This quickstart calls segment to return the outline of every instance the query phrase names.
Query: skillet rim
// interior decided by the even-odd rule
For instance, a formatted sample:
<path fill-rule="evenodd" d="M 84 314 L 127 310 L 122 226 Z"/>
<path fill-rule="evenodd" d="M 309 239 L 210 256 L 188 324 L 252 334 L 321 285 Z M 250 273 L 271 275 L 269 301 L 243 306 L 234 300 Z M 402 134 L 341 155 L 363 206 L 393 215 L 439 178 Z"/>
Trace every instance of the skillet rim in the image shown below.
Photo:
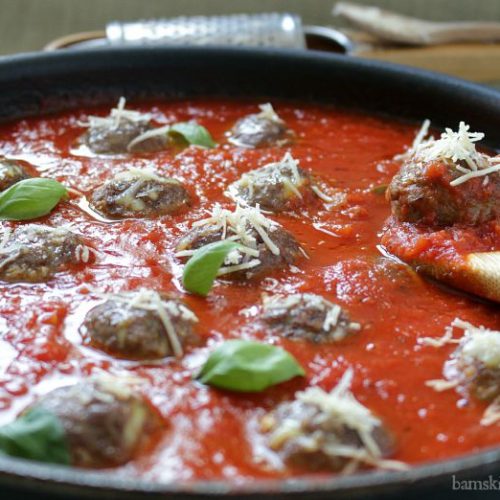
<path fill-rule="evenodd" d="M 189 47 L 161 48 L 126 47 L 122 48 L 86 50 L 69 50 L 51 53 L 33 53 L 0 57 L 0 91 L 6 87 L 12 96 L 31 87 L 43 94 L 44 88 L 33 82 L 35 77 L 48 81 L 90 69 L 97 73 L 120 68 L 150 66 L 156 58 L 163 57 L 161 65 L 171 64 L 169 57 L 174 59 L 173 65 L 186 61 L 207 66 L 214 62 L 221 65 L 222 61 L 228 61 L 230 65 L 240 60 L 254 65 L 260 61 L 265 64 L 292 65 L 316 71 L 322 67 L 335 69 L 361 78 L 372 76 L 387 82 L 390 87 L 403 87 L 409 83 L 441 98 L 457 102 L 462 98 L 467 106 L 486 109 L 489 127 L 496 130 L 495 145 L 500 147 L 500 92 L 484 86 L 441 74 L 395 64 L 351 58 L 340 55 L 290 50 L 214 47 L 193 48 Z M 125 494 L 152 496 L 169 494 L 181 498 L 203 495 L 209 497 L 215 495 L 237 496 L 270 495 L 338 494 L 340 499 L 344 496 L 375 494 L 389 492 L 404 492 L 413 487 L 442 483 L 445 478 L 449 481 L 452 474 L 468 477 L 500 471 L 500 446 L 494 449 L 437 462 L 429 462 L 402 472 L 367 472 L 343 477 L 335 476 L 320 482 L 313 478 L 304 478 L 284 480 L 255 480 L 236 486 L 221 480 L 186 483 L 174 482 L 148 482 L 143 480 L 125 479 L 119 475 L 78 470 L 73 468 L 36 463 L 20 459 L 0 457 L 0 484 L 26 488 L 39 491 L 50 490 L 55 493 L 83 494 L 102 499 L 111 493 Z M 40 113 L 54 112 L 45 106 L 43 100 L 38 100 L 33 107 L 23 111 L 20 117 Z M 9 108 L 6 114 L 0 116 L 4 121 L 9 115 Z M 18 82 L 23 82 L 20 88 L 15 87 Z"/>

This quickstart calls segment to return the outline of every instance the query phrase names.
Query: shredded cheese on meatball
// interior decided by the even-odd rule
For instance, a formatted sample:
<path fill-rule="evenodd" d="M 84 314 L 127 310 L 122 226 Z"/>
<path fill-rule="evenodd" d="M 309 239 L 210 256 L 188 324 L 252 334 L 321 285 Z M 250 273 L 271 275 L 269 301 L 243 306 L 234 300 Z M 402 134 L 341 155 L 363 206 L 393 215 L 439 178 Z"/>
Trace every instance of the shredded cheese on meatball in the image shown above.
<path fill-rule="evenodd" d="M 420 344 L 436 347 L 441 347 L 447 344 L 455 344 L 459 343 L 461 347 L 458 355 L 463 359 L 472 363 L 479 362 L 487 368 L 500 370 L 500 331 L 488 329 L 482 326 L 477 327 L 456 317 L 451 324 L 446 328 L 444 336 L 436 339 L 430 338 L 422 338 L 418 340 Z M 481 425 L 487 426 L 500 421 L 500 395 L 487 407 L 480 422 Z M 461 384 L 459 380 L 436 379 L 427 381 L 426 385 L 439 392 L 455 388 Z M 461 329 L 465 333 L 461 339 L 453 339 L 453 328 Z"/>
<path fill-rule="evenodd" d="M 500 331 L 492 330 L 486 328 L 482 326 L 477 327 L 468 322 L 464 321 L 459 318 L 455 318 L 450 325 L 445 328 L 445 333 L 441 338 L 424 337 L 420 338 L 417 342 L 422 345 L 426 345 L 434 347 L 441 347 L 448 344 L 464 344 L 462 351 L 463 353 L 477 359 L 488 366 L 496 366 L 500 367 Z M 460 339 L 453 338 L 453 328 L 462 329 L 465 335 Z"/>
<path fill-rule="evenodd" d="M 181 340 L 175 329 L 172 319 L 179 318 L 185 321 L 194 322 L 198 322 L 197 316 L 188 308 L 178 301 L 165 299 L 156 291 L 141 288 L 137 291 L 131 292 L 124 292 L 112 294 L 106 294 L 105 297 L 110 300 L 122 302 L 129 308 L 138 308 L 143 310 L 156 312 L 163 325 L 173 352 L 176 357 L 182 356 L 183 352 Z"/>
<path fill-rule="evenodd" d="M 280 249 L 272 240 L 272 232 L 279 227 L 278 223 L 264 216 L 259 207 L 245 207 L 238 205 L 234 211 L 223 209 L 220 205 L 216 204 L 210 213 L 210 217 L 194 222 L 192 226 L 194 228 L 209 226 L 215 231 L 221 231 L 221 240 L 235 241 L 241 246 L 229 253 L 224 262 L 224 266 L 219 269 L 218 276 L 256 267 L 261 263 L 259 258 L 258 242 L 254 232 L 258 234 L 267 248 L 275 255 L 280 255 Z M 176 257 L 187 257 L 193 255 L 196 250 L 182 250 L 176 253 Z M 247 260 L 242 260 L 247 256 Z"/>
<path fill-rule="evenodd" d="M 168 184 L 180 184 L 177 180 L 158 176 L 156 172 L 151 169 L 141 169 L 130 167 L 126 171 L 118 173 L 114 178 L 107 182 L 107 184 L 118 181 L 130 182 L 132 184 L 116 197 L 116 203 L 124 207 L 139 211 L 145 209 L 146 205 L 144 200 L 138 198 L 137 194 L 144 186 L 148 182 L 152 182 L 163 185 Z M 149 193 L 151 197 L 156 192 L 154 184 Z"/>
<path fill-rule="evenodd" d="M 343 375 L 338 384 L 329 393 L 318 387 L 309 387 L 305 391 L 297 392 L 295 396 L 297 402 L 317 408 L 318 414 L 313 418 L 313 422 L 321 426 L 330 422 L 340 431 L 344 428 L 354 431 L 360 440 L 360 446 L 351 445 L 342 443 L 333 432 L 320 438 L 321 430 L 309 434 L 305 432 L 300 421 L 290 418 L 286 419 L 272 430 L 270 441 L 271 448 L 278 450 L 291 439 L 309 450 L 313 451 L 319 448 L 326 454 L 335 457 L 345 458 L 349 460 L 344 470 L 356 470 L 360 462 L 380 467 L 394 469 L 407 469 L 406 464 L 396 461 L 382 459 L 382 452 L 373 436 L 373 431 L 381 425 L 381 421 L 366 407 L 357 400 L 351 391 L 351 385 L 354 373 L 351 367 Z M 276 424 L 271 414 L 268 422 L 263 421 L 265 427 L 269 424 L 272 429 Z"/>
<path fill-rule="evenodd" d="M 500 331 L 496 331 L 480 328 L 473 327 L 473 330 L 465 330 L 468 332 L 468 336 L 462 347 L 462 355 L 478 360 L 487 367 L 500 369 Z"/>
<path fill-rule="evenodd" d="M 461 121 L 456 132 L 447 127 L 438 140 L 428 136 L 430 121 L 425 120 L 410 149 L 403 155 L 395 158 L 407 159 L 412 157 L 419 161 L 429 162 L 436 160 L 453 161 L 454 167 L 463 174 L 449 183 L 453 186 L 457 186 L 473 178 L 484 176 L 487 184 L 488 175 L 500 172 L 500 157 L 491 157 L 476 150 L 476 143 L 484 139 L 485 134 L 480 132 L 470 132 L 470 126 Z M 462 161 L 466 166 L 457 163 Z"/>
<path fill-rule="evenodd" d="M 258 117 L 263 119 L 267 119 L 275 122 L 282 123 L 284 122 L 279 116 L 274 109 L 271 103 L 267 103 L 259 105 L 260 113 L 257 114 Z"/>
<path fill-rule="evenodd" d="M 263 295 L 263 309 L 268 312 L 274 309 L 292 309 L 299 306 L 302 303 L 307 308 L 315 309 L 325 314 L 325 316 L 322 328 L 327 333 L 336 329 L 340 322 L 342 310 L 340 306 L 331 302 L 319 295 L 307 293 L 295 294 L 284 296 L 279 294 L 271 296 Z M 342 340 L 348 335 L 349 331 L 356 331 L 361 329 L 361 324 L 353 322 L 348 322 L 345 327 L 340 329 L 333 336 L 333 340 L 338 341 Z"/>
<path fill-rule="evenodd" d="M 381 424 L 380 420 L 372 414 L 370 410 L 363 405 L 358 401 L 350 390 L 354 373 L 350 367 L 343 375 L 337 386 L 334 387 L 329 393 L 318 387 L 310 387 L 304 391 L 298 392 L 296 398 L 306 404 L 315 406 L 326 415 L 340 424 L 356 431 L 359 435 L 363 444 L 370 453 L 375 456 L 380 456 L 380 451 L 378 447 L 371 436 L 371 433 L 375 427 Z"/>
<path fill-rule="evenodd" d="M 111 129 L 118 129 L 122 120 L 134 122 L 149 122 L 151 118 L 150 114 L 138 112 L 139 111 L 129 110 L 125 109 L 126 101 L 125 97 L 121 96 L 116 107 L 111 109 L 109 115 L 104 117 L 100 116 L 89 115 L 86 122 L 79 122 L 78 125 L 84 127 L 108 127 Z"/>
<path fill-rule="evenodd" d="M 240 192 L 243 189 L 248 189 L 248 198 L 253 198 L 255 190 L 257 186 L 264 186 L 268 184 L 282 184 L 284 188 L 298 198 L 303 198 L 300 188 L 302 187 L 306 179 L 302 176 L 299 170 L 299 160 L 295 159 L 288 151 L 279 161 L 269 163 L 258 169 L 243 174 L 239 180 L 229 185 L 225 194 L 232 199 L 238 202 L 246 204 L 246 200 L 241 197 Z M 325 193 L 316 185 L 312 184 L 311 189 L 321 200 L 327 203 L 331 203 L 335 200 Z"/>
<path fill-rule="evenodd" d="M 0 254 L 5 253 L 7 248 L 7 244 L 11 236 L 12 232 L 13 231 L 9 228 L 5 228 L 3 231 L 1 240 L 0 241 Z"/>
<path fill-rule="evenodd" d="M 30 252 L 29 243 L 25 244 L 22 242 L 15 241 L 16 232 L 9 228 L 5 228 L 0 241 L 0 256 L 8 256 L 0 262 L 0 268 L 4 267 L 17 259 L 21 253 Z M 31 233 L 35 236 L 40 235 L 52 235 L 55 237 L 64 238 L 70 234 L 74 234 L 69 229 L 70 225 L 58 227 L 53 227 L 36 224 L 31 224 L 24 226 L 20 226 L 19 231 L 25 230 L 27 234 Z M 83 244 L 76 245 L 74 257 L 77 262 L 88 263 L 91 253 L 95 250 Z"/>
<path fill-rule="evenodd" d="M 127 150 L 130 151 L 138 144 L 152 138 L 158 137 L 166 139 L 167 135 L 171 128 L 171 125 L 163 125 L 165 126 L 158 127 L 144 132 L 133 139 L 127 146 Z"/>
<path fill-rule="evenodd" d="M 240 179 L 229 186 L 225 194 L 234 200 L 239 202 L 246 203 L 244 199 L 240 197 L 240 189 L 247 189 L 249 197 L 253 197 L 256 186 L 264 186 L 268 184 L 281 184 L 298 198 L 303 198 L 299 190 L 305 179 L 300 175 L 299 168 L 299 161 L 293 158 L 291 154 L 287 152 L 280 161 L 269 163 L 258 169 L 243 174 Z"/>

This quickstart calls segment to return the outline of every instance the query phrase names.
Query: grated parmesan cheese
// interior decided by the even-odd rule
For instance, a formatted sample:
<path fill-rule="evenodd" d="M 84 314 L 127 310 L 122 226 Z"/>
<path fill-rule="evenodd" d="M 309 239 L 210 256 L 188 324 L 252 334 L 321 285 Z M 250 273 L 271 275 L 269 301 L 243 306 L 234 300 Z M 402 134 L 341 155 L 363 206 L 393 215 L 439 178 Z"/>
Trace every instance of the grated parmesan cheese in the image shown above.
<path fill-rule="evenodd" d="M 311 387 L 296 394 L 296 398 L 304 403 L 315 406 L 322 412 L 341 424 L 349 428 L 357 431 L 366 447 L 375 455 L 379 455 L 380 451 L 377 446 L 372 443 L 372 438 L 367 438 L 367 435 L 371 433 L 375 427 L 380 425 L 381 421 L 371 413 L 372 412 L 358 401 L 350 390 L 354 373 L 353 368 L 347 369 L 338 383 L 329 393 L 318 387 Z"/>
<path fill-rule="evenodd" d="M 95 127 L 107 127 L 111 129 L 117 129 L 122 121 L 123 120 L 140 123 L 150 122 L 151 118 L 151 115 L 146 113 L 125 109 L 126 101 L 125 97 L 121 96 L 116 107 L 111 109 L 109 115 L 104 117 L 100 116 L 89 115 L 86 122 L 78 122 L 79 126 L 92 128 Z"/>
<path fill-rule="evenodd" d="M 161 183 L 179 183 L 173 179 L 161 177 L 152 169 L 148 168 L 141 168 L 129 167 L 127 170 L 119 173 L 114 176 L 114 180 L 122 180 L 126 181 L 139 179 L 143 181 L 153 181 Z"/>
<path fill-rule="evenodd" d="M 163 325 L 173 353 L 177 357 L 182 356 L 183 352 L 181 340 L 176 331 L 172 319 L 180 318 L 185 321 L 193 322 L 198 322 L 198 318 L 190 309 L 174 300 L 166 300 L 156 291 L 141 288 L 137 291 L 108 294 L 101 294 L 107 299 L 122 302 L 127 308 L 136 308 L 156 312 Z"/>
<path fill-rule="evenodd" d="M 496 331 L 480 328 L 472 327 L 473 329 L 466 330 L 468 336 L 464 340 L 461 352 L 461 356 L 469 357 L 479 361 L 489 368 L 493 368 L 500 369 L 500 331 Z"/>
<path fill-rule="evenodd" d="M 402 462 L 383 459 L 381 450 L 374 437 L 374 430 L 382 425 L 381 421 L 366 407 L 357 400 L 351 391 L 351 385 L 354 373 L 351 367 L 345 372 L 337 385 L 329 393 L 318 387 L 311 387 L 295 394 L 296 402 L 315 407 L 319 413 L 307 422 L 307 429 L 313 429 L 310 431 L 305 429 L 302 422 L 292 417 L 288 417 L 277 425 L 273 415 L 269 415 L 268 421 L 263 421 L 264 429 L 277 426 L 270 437 L 270 444 L 273 449 L 279 449 L 289 441 L 293 441 L 293 446 L 298 446 L 308 452 L 320 450 L 325 454 L 332 457 L 344 458 L 348 460 L 343 472 L 354 471 L 362 463 L 384 468 L 404 469 L 408 467 Z M 360 445 L 343 444 L 341 435 L 337 435 L 334 429 L 338 429 L 341 434 L 344 430 L 353 431 L 359 437 Z M 332 430 L 322 430 L 328 428 Z M 318 429 L 314 430 L 316 425 Z"/>
<path fill-rule="evenodd" d="M 449 390 L 458 386 L 458 380 L 454 381 L 447 380 L 443 379 L 433 379 L 425 382 L 425 385 L 433 389 L 437 392 L 442 392 L 448 390 Z"/>
<path fill-rule="evenodd" d="M 454 363 L 458 358 L 465 367 L 473 367 L 479 362 L 487 368 L 500 371 L 500 331 L 488 329 L 482 326 L 477 327 L 456 317 L 445 330 L 443 337 L 435 339 L 431 338 L 425 338 L 419 339 L 419 343 L 436 347 L 441 347 L 447 344 L 460 344 L 460 348 L 455 353 L 450 363 Z M 429 380 L 424 384 L 439 392 L 457 388 L 462 381 L 455 367 L 447 373 L 445 372 L 446 379 Z M 486 409 L 480 422 L 481 425 L 491 425 L 500 420 L 500 397 L 497 397 Z M 464 336 L 460 339 L 453 338 L 453 328 L 464 330 Z"/>
<path fill-rule="evenodd" d="M 2 237 L 0 241 L 0 255 L 6 253 L 8 253 L 7 248 L 7 244 L 12 234 L 12 229 L 8 228 L 4 228 L 3 230 Z"/>
<path fill-rule="evenodd" d="M 480 424 L 484 426 L 488 426 L 496 423 L 500 421 L 500 397 L 497 397 L 486 409 L 480 422 Z"/>
<path fill-rule="evenodd" d="M 215 231 L 221 230 L 221 240 L 235 241 L 242 246 L 233 250 L 226 256 L 223 267 L 219 269 L 218 276 L 256 267 L 262 262 L 258 259 L 260 253 L 258 247 L 258 243 L 255 232 L 259 235 L 266 247 L 275 255 L 280 255 L 280 248 L 272 241 L 272 232 L 279 227 L 278 223 L 264 216 L 259 207 L 244 207 L 238 204 L 234 212 L 223 208 L 217 203 L 207 218 L 194 222 L 192 228 L 212 226 Z M 181 250 L 174 254 L 178 257 L 185 257 L 193 255 L 196 250 Z"/>
<path fill-rule="evenodd" d="M 342 310 L 340 306 L 331 302 L 319 295 L 309 293 L 285 295 L 278 294 L 271 296 L 263 295 L 262 299 L 264 312 L 269 312 L 275 309 L 287 309 L 291 310 L 300 306 L 313 309 L 326 314 L 322 326 L 323 331 L 328 332 L 336 329 L 340 324 Z M 348 335 L 349 331 L 358 331 L 361 327 L 360 323 L 350 322 L 333 334 L 333 340 L 338 341 L 343 339 Z"/>
<path fill-rule="evenodd" d="M 311 188 L 316 195 L 323 201 L 327 203 L 331 203 L 335 202 L 335 198 L 332 197 L 320 190 L 318 186 L 313 184 Z"/>
<path fill-rule="evenodd" d="M 284 189 L 284 195 L 291 193 L 298 198 L 303 198 L 300 188 L 304 185 L 306 178 L 301 173 L 299 169 L 299 161 L 288 152 L 279 161 L 269 163 L 258 169 L 243 174 L 239 180 L 229 185 L 225 194 L 233 200 L 246 204 L 248 201 L 241 196 L 241 190 L 247 190 L 247 198 L 252 199 L 256 189 L 264 189 L 269 185 L 282 185 Z M 312 184 L 311 189 L 316 196 L 326 203 L 333 203 L 335 200 L 322 191 L 317 185 Z"/>
<path fill-rule="evenodd" d="M 138 144 L 152 138 L 158 137 L 166 139 L 168 133 L 171 127 L 169 124 L 164 126 L 155 128 L 144 132 L 133 139 L 127 146 L 127 150 L 130 151 Z"/>
<path fill-rule="evenodd" d="M 396 156 L 395 159 L 407 159 L 412 157 L 418 161 L 430 162 L 436 160 L 452 161 L 455 168 L 463 174 L 449 183 L 453 186 L 457 186 L 473 178 L 484 176 L 487 184 L 488 175 L 500 172 L 500 157 L 491 157 L 476 150 L 476 143 L 480 141 L 485 137 L 484 133 L 478 132 L 470 132 L 470 126 L 461 121 L 456 132 L 447 127 L 438 140 L 428 136 L 430 121 L 425 120 L 411 147 L 405 154 Z M 456 162 L 463 162 L 468 166 L 464 167 Z"/>
<path fill-rule="evenodd" d="M 274 109 L 271 103 L 267 103 L 259 105 L 260 113 L 257 114 L 257 117 L 264 119 L 265 119 L 279 123 L 284 123 L 284 122 L 279 116 Z"/>
<path fill-rule="evenodd" d="M 305 179 L 300 175 L 299 166 L 299 161 L 294 158 L 288 151 L 280 161 L 269 163 L 258 169 L 243 174 L 240 179 L 229 186 L 225 194 L 234 200 L 244 202 L 241 198 L 240 193 L 241 189 L 248 189 L 248 198 L 253 198 L 254 194 L 256 188 L 263 187 L 270 184 L 276 185 L 281 184 L 298 198 L 303 198 L 299 190 Z"/>
<path fill-rule="evenodd" d="M 438 338 L 428 337 L 421 337 L 417 339 L 417 343 L 421 345 L 427 346 L 434 347 L 438 348 L 448 344 L 458 344 L 460 341 L 460 339 L 453 339 L 453 330 L 454 322 L 450 325 L 445 328 L 445 332 L 443 336 Z"/>
<path fill-rule="evenodd" d="M 156 172 L 149 168 L 141 169 L 131 167 L 127 170 L 116 174 L 107 184 L 119 181 L 129 182 L 132 184 L 116 197 L 116 203 L 122 206 L 130 209 L 134 211 L 140 211 L 146 209 L 146 203 L 137 197 L 137 193 L 142 189 L 147 182 L 152 182 L 163 185 L 168 184 L 180 184 L 177 180 L 170 178 L 159 177 Z M 149 197 L 152 198 L 157 190 L 157 186 L 153 186 L 150 190 Z"/>

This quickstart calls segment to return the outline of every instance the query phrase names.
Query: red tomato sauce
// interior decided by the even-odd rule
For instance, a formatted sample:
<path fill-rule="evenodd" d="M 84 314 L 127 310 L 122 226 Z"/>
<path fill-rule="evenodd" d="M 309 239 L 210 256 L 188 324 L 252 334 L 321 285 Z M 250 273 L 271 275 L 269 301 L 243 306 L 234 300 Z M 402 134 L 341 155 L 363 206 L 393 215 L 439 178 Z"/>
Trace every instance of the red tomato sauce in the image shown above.
<path fill-rule="evenodd" d="M 383 195 L 375 193 L 372 188 L 388 184 L 400 165 L 390 159 L 412 142 L 416 128 L 393 120 L 318 106 L 274 103 L 277 111 L 299 137 L 291 147 L 248 150 L 228 145 L 224 134 L 238 118 L 257 111 L 257 102 L 192 101 L 168 103 L 159 102 L 128 107 L 151 113 L 160 124 L 195 119 L 208 129 L 219 145 L 214 149 L 188 148 L 184 150 L 118 157 L 84 157 L 72 153 L 76 140 L 85 130 L 77 124 L 91 114 L 107 114 L 109 109 L 80 110 L 52 117 L 26 120 L 0 127 L 0 153 L 32 163 L 41 176 L 51 177 L 88 195 L 113 174 L 131 167 L 152 167 L 183 182 L 195 199 L 192 209 L 179 215 L 140 220 L 129 219 L 110 224 L 97 221 L 76 207 L 74 199 L 61 203 L 52 214 L 36 222 L 53 226 L 72 224 L 72 230 L 82 235 L 97 254 L 90 264 L 67 271 L 42 284 L 0 284 L 0 423 L 10 422 L 28 404 L 53 388 L 73 383 L 100 369 L 119 376 L 131 375 L 144 379 L 141 388 L 165 420 L 165 428 L 156 446 L 116 472 L 156 480 L 227 479 L 238 482 L 255 478 L 278 478 L 299 475 L 305 471 L 277 467 L 258 432 L 258 418 L 284 400 L 292 399 L 296 391 L 315 384 L 329 391 L 349 366 L 355 369 L 353 392 L 358 399 L 382 418 L 397 439 L 398 451 L 392 458 L 414 464 L 471 453 L 500 444 L 500 426 L 483 427 L 479 423 L 486 404 L 473 399 L 467 400 L 453 391 L 438 393 L 425 385 L 425 381 L 442 377 L 442 366 L 454 347 L 433 348 L 417 344 L 419 337 L 439 337 L 455 317 L 496 330 L 500 325 L 500 311 L 492 306 L 428 282 L 406 266 L 382 254 L 379 236 L 391 211 Z M 259 282 L 243 283 L 219 280 L 206 300 L 184 293 L 180 281 L 182 266 L 174 256 L 176 241 L 217 202 L 230 209 L 234 204 L 223 195 L 225 187 L 243 173 L 280 159 L 287 150 L 300 160 L 301 167 L 314 173 L 339 194 L 339 203 L 327 210 L 319 199 L 295 215 L 270 216 L 295 235 L 310 257 L 297 263 L 298 272 L 280 271 Z M 78 329 L 85 313 L 102 300 L 94 292 L 117 292 L 143 287 L 175 293 L 184 298 L 199 318 L 198 332 L 202 346 L 189 348 L 183 358 L 144 363 L 119 360 L 85 345 Z M 198 384 L 192 378 L 210 352 L 221 340 L 233 338 L 256 339 L 277 344 L 291 352 L 306 370 L 307 375 L 253 395 L 229 393 Z M 254 318 L 240 314 L 241 310 L 261 303 L 261 293 L 315 292 L 341 305 L 363 329 L 339 343 L 319 345 L 275 337 Z"/>
<path fill-rule="evenodd" d="M 434 229 L 409 223 L 400 223 L 391 217 L 388 222 L 386 231 L 381 241 L 390 250 L 407 262 L 417 261 L 423 265 L 449 267 L 458 269 L 466 264 L 466 255 L 475 252 L 490 252 L 500 249 L 500 226 L 495 220 L 476 228 L 463 225 L 456 225 L 441 229 Z"/>

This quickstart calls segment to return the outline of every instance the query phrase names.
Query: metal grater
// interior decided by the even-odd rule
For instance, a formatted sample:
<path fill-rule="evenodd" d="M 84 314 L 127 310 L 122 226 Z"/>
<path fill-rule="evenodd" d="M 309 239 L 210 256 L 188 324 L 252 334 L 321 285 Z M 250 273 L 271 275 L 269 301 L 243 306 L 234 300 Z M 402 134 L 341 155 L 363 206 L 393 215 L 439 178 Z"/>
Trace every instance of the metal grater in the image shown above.
<path fill-rule="evenodd" d="M 294 14 L 286 13 L 264 13 L 260 14 L 242 14 L 222 16 L 215 16 L 179 17 L 170 19 L 150 20 L 123 23 L 119 22 L 109 23 L 106 28 L 106 36 L 109 44 L 114 45 L 132 44 L 198 45 L 220 45 L 266 47 L 289 48 L 306 48 L 305 37 L 300 17 Z"/>
<path fill-rule="evenodd" d="M 177 18 L 128 22 L 112 22 L 107 25 L 105 31 L 96 31 L 73 34 L 54 40 L 45 47 L 46 51 L 62 48 L 100 48 L 114 46 L 134 45 L 141 46 L 147 45 L 204 46 L 210 45 L 227 46 L 268 47 L 298 49 L 306 49 L 311 38 L 330 43 L 329 50 L 351 53 L 355 45 L 345 34 L 333 28 L 325 26 L 304 26 L 299 15 L 288 13 L 261 13 L 259 14 L 241 14 L 218 16 L 177 17 Z"/>

